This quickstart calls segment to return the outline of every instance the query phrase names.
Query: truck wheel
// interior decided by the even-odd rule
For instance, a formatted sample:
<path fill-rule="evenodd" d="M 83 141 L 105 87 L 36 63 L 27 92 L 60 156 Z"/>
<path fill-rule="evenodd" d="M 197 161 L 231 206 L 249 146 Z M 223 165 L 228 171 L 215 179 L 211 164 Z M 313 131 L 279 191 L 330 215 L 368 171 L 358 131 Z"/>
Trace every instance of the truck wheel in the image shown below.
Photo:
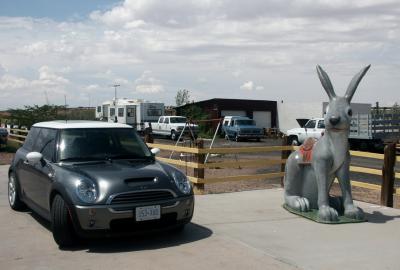
<path fill-rule="evenodd" d="M 289 136 L 288 144 L 291 145 L 298 146 L 299 144 L 298 137 L 296 136 L 291 136 L 290 138 Z"/>
<path fill-rule="evenodd" d="M 64 200 L 60 195 L 56 195 L 52 203 L 51 212 L 51 226 L 54 240 L 58 244 L 60 248 L 72 246 L 76 240 L 76 235 L 73 226 L 72 221 L 72 217 L 69 210 L 67 205 Z"/>
<path fill-rule="evenodd" d="M 171 130 L 171 135 L 170 136 L 171 140 L 175 141 L 177 138 L 176 132 L 173 130 L 172 132 Z"/>
<path fill-rule="evenodd" d="M 8 196 L 9 204 L 12 209 L 18 211 L 26 209 L 26 205 L 21 201 L 20 196 L 20 187 L 18 181 L 17 181 L 13 172 L 11 172 L 9 176 L 8 187 Z"/>

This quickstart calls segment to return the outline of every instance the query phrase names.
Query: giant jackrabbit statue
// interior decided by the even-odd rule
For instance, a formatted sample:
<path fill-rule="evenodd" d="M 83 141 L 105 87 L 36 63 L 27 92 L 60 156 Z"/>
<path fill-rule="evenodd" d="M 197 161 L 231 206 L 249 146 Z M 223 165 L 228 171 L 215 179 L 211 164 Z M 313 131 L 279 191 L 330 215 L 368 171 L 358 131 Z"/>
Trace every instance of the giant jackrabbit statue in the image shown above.
<path fill-rule="evenodd" d="M 286 206 L 293 210 L 303 212 L 311 211 L 311 209 L 318 209 L 317 221 L 325 223 L 336 222 L 340 213 L 351 219 L 360 220 L 364 220 L 364 212 L 353 204 L 349 174 L 350 159 L 348 138 L 350 129 L 350 124 L 352 113 L 350 103 L 359 83 L 370 67 L 369 65 L 356 74 L 350 83 L 344 97 L 337 96 L 326 72 L 320 66 L 316 66 L 319 78 L 329 98 L 329 102 L 324 119 L 325 125 L 325 132 L 319 141 L 315 143 L 312 139 L 308 139 L 298 150 L 293 152 L 289 157 L 286 163 L 284 185 L 284 197 Z M 343 197 L 329 197 L 329 191 L 336 176 L 337 180 L 338 179 Z"/>

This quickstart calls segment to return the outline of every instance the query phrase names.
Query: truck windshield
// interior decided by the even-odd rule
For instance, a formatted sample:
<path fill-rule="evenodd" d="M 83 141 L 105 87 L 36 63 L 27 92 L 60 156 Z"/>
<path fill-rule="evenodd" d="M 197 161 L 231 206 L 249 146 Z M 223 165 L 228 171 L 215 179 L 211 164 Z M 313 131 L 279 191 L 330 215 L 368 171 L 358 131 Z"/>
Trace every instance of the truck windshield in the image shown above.
<path fill-rule="evenodd" d="M 254 125 L 254 121 L 252 120 L 236 120 L 236 125 Z"/>
<path fill-rule="evenodd" d="M 187 121 L 185 117 L 171 117 L 170 119 L 170 123 L 186 123 Z"/>
<path fill-rule="evenodd" d="M 59 147 L 58 149 L 59 153 L 58 157 L 59 161 L 84 161 L 93 160 L 116 159 L 148 159 L 152 158 L 152 154 L 144 143 L 134 130 L 130 128 L 92 128 L 90 129 L 66 129 L 61 131 Z"/>
<path fill-rule="evenodd" d="M 306 125 L 303 127 L 308 128 L 315 128 L 316 122 L 316 120 L 312 120 L 308 121 Z"/>

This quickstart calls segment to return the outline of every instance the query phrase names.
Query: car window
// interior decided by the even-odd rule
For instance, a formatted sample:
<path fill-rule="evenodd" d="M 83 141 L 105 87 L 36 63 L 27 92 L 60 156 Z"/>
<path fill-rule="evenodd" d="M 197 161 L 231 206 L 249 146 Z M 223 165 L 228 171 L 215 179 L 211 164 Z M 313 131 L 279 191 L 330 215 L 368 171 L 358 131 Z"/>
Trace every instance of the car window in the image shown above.
<path fill-rule="evenodd" d="M 70 129 L 62 130 L 60 135 L 59 160 L 75 159 L 80 160 L 85 159 L 89 160 L 94 159 L 121 158 L 146 158 L 152 156 L 149 150 L 142 140 L 132 128 L 94 128 L 92 129 Z"/>
<path fill-rule="evenodd" d="M 159 119 L 159 123 L 163 123 L 164 119 L 164 117 L 162 117 Z"/>
<path fill-rule="evenodd" d="M 169 124 L 169 118 L 167 116 L 164 120 L 165 125 L 166 124 Z"/>
<path fill-rule="evenodd" d="M 43 157 L 48 160 L 52 160 L 54 159 L 55 147 L 56 138 L 57 134 L 57 130 L 53 129 L 43 128 L 41 128 L 40 133 L 32 150 L 43 154 Z"/>
<path fill-rule="evenodd" d="M 118 108 L 118 117 L 123 117 L 124 115 L 124 108 Z"/>
<path fill-rule="evenodd" d="M 238 125 L 252 125 L 254 124 L 253 120 L 237 120 L 236 123 Z"/>
<path fill-rule="evenodd" d="M 225 120 L 223 125 L 226 126 L 229 124 L 229 120 Z"/>
<path fill-rule="evenodd" d="M 28 152 L 32 152 L 33 151 L 33 147 L 35 143 L 38 138 L 39 132 L 40 132 L 40 128 L 34 127 L 32 127 L 28 133 L 27 137 L 24 143 L 23 148 L 27 150 Z"/>
<path fill-rule="evenodd" d="M 325 125 L 324 120 L 320 120 L 318 123 L 318 128 L 321 129 L 325 129 Z"/>
<path fill-rule="evenodd" d="M 231 121 L 230 126 L 234 126 L 235 122 L 234 124 L 235 121 Z"/>
<path fill-rule="evenodd" d="M 172 122 L 170 123 L 186 123 L 187 121 L 188 120 L 184 117 L 172 117 L 170 121 Z"/>
<path fill-rule="evenodd" d="M 307 123 L 304 127 L 307 128 L 315 128 L 316 122 L 316 120 L 311 120 L 308 122 Z"/>

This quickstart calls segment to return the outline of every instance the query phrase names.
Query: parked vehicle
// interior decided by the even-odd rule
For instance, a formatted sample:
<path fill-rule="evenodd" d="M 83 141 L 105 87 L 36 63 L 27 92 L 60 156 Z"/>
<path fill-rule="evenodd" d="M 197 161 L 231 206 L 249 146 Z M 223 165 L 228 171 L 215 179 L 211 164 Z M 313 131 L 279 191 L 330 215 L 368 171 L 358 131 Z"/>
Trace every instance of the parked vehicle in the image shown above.
<path fill-rule="evenodd" d="M 0 148 L 3 145 L 7 145 L 8 137 L 8 132 L 6 128 L 0 128 Z"/>
<path fill-rule="evenodd" d="M 289 144 L 295 145 L 299 145 L 303 143 L 308 137 L 314 137 L 312 138 L 318 139 L 322 136 L 325 130 L 325 126 L 324 119 L 322 118 L 315 118 L 308 120 L 304 126 L 300 128 L 294 128 L 287 131 L 287 133 Z"/>
<path fill-rule="evenodd" d="M 372 108 L 370 104 L 356 104 L 352 104 L 352 114 L 349 138 L 350 148 L 354 150 L 359 150 L 382 151 L 384 147 L 385 142 L 393 141 L 397 141 L 400 136 L 400 114 L 393 112 L 392 108 L 379 108 L 379 110 Z M 325 129 L 324 120 L 323 118 L 312 118 L 302 128 L 295 128 L 287 131 L 287 135 L 289 139 L 289 143 L 297 145 L 303 143 L 307 137 L 312 137 L 319 139 L 323 134 Z M 323 105 L 323 111 L 326 111 L 327 105 L 325 102 Z"/>
<path fill-rule="evenodd" d="M 239 116 L 225 116 L 223 120 L 222 132 L 226 139 L 233 139 L 237 141 L 244 139 L 256 139 L 258 142 L 264 135 L 263 129 L 257 127 L 255 121 L 247 117 Z"/>
<path fill-rule="evenodd" d="M 146 231 L 172 229 L 182 229 L 192 218 L 194 206 L 194 197 L 190 182 L 182 172 L 171 166 L 156 160 L 155 155 L 160 149 L 149 149 L 132 127 L 124 124 L 89 121 L 52 121 L 34 124 L 30 131 L 23 146 L 19 148 L 9 169 L 8 194 L 9 203 L 12 209 L 20 210 L 27 206 L 46 219 L 50 221 L 54 239 L 60 247 L 73 245 L 77 237 L 100 236 L 117 233 L 139 233 Z"/>
<path fill-rule="evenodd" d="M 96 119 L 108 122 L 116 122 L 133 126 L 137 131 L 142 132 L 149 124 L 147 123 L 156 123 L 160 116 L 164 115 L 164 103 L 149 102 L 149 101 L 137 99 L 118 99 L 115 101 L 107 101 L 102 103 L 104 104 L 97 106 L 95 116 Z"/>
<path fill-rule="evenodd" d="M 159 118 L 157 123 L 152 124 L 152 128 L 153 134 L 171 137 L 172 140 L 177 140 L 184 129 L 185 129 L 184 134 L 191 136 L 191 132 L 196 139 L 199 129 L 198 125 L 192 123 L 188 123 L 187 118 L 182 116 L 163 116 Z"/>

